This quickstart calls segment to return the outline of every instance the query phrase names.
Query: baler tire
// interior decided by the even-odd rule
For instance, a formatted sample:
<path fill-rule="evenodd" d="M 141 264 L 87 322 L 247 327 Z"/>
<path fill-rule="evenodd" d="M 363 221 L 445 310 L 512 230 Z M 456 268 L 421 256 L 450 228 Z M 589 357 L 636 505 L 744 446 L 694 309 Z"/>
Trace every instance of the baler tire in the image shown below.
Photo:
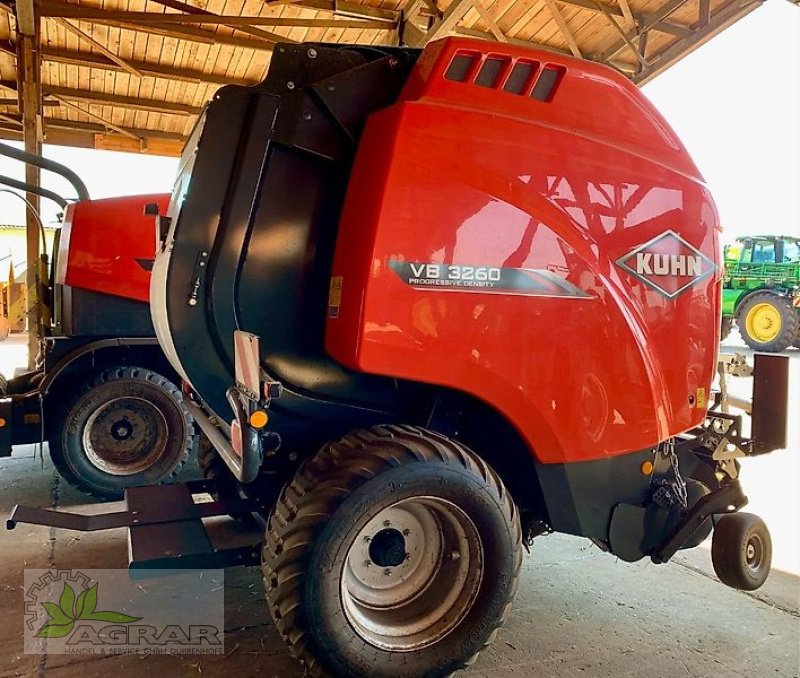
<path fill-rule="evenodd" d="M 64 399 L 54 404 L 54 416 L 48 428 L 48 439 L 51 459 L 60 475 L 77 488 L 92 496 L 103 499 L 121 499 L 126 488 L 171 482 L 177 476 L 194 446 L 193 424 L 180 389 L 165 377 L 149 369 L 137 367 L 119 367 L 106 370 L 76 383 L 59 393 Z M 125 446 L 130 438 L 138 433 L 138 437 L 130 441 L 133 445 Z"/>
<path fill-rule="evenodd" d="M 372 678 L 419 675 L 447 676 L 472 664 L 480 652 L 491 643 L 509 615 L 518 584 L 522 555 L 522 541 L 518 510 L 499 477 L 483 460 L 459 443 L 437 433 L 411 426 L 387 425 L 358 430 L 325 447 L 302 465 L 284 489 L 270 516 L 262 552 L 263 579 L 271 615 L 290 650 L 312 676 L 368 676 Z M 388 613 L 380 605 L 364 606 L 352 591 L 366 597 L 403 594 L 423 561 L 433 563 L 426 585 L 406 593 Z M 400 529 L 405 525 L 425 525 L 426 510 L 432 515 L 439 532 L 416 529 Z M 455 600 L 450 607 L 431 605 L 432 591 L 448 591 L 446 600 Z M 450 530 L 461 535 L 458 552 L 446 544 Z M 390 550 L 389 544 L 401 534 L 402 550 Z M 416 558 L 417 553 L 442 554 L 442 558 Z M 380 576 L 382 588 L 363 583 Z"/>
<path fill-rule="evenodd" d="M 772 545 L 769 531 L 765 523 L 759 516 L 748 513 L 739 512 L 718 516 L 714 529 L 711 552 L 713 567 L 719 579 L 726 585 L 739 590 L 750 591 L 758 589 L 766 580 L 770 572 L 772 555 Z"/>
<path fill-rule="evenodd" d="M 743 340 L 752 350 L 768 352 L 781 352 L 791 346 L 800 331 L 800 315 L 786 298 L 770 291 L 756 292 L 745 298 L 736 310 L 736 321 Z M 781 325 L 777 334 L 771 340 L 761 341 L 757 337 L 752 335 L 747 323 L 748 315 L 758 306 L 771 307 L 780 318 Z"/>

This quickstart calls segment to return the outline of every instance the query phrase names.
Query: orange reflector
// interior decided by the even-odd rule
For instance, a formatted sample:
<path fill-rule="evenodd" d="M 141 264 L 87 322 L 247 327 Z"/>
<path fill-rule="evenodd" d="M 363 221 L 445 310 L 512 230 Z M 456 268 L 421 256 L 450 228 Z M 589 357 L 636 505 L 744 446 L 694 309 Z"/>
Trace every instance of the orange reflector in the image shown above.
<path fill-rule="evenodd" d="M 6 424 L 6 420 L 2 418 L 0 418 L 0 428 L 4 427 Z"/>
<path fill-rule="evenodd" d="M 651 461 L 644 461 L 641 466 L 641 473 L 644 475 L 649 475 L 653 472 L 654 466 Z"/>
<path fill-rule="evenodd" d="M 249 422 L 252 427 L 256 429 L 261 429 L 267 425 L 269 419 L 267 413 L 262 410 L 256 410 L 249 416 Z"/>

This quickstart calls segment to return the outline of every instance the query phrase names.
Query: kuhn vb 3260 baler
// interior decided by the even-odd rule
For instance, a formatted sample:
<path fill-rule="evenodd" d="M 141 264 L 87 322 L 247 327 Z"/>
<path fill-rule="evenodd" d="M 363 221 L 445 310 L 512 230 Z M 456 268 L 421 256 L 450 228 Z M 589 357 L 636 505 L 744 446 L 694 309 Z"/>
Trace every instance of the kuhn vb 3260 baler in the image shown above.
<path fill-rule="evenodd" d="M 208 439 L 202 463 L 212 482 L 128 491 L 129 512 L 99 518 L 21 508 L 12 519 L 86 529 L 130 524 L 133 566 L 251 563 L 261 559 L 270 612 L 291 649 L 313 673 L 352 676 L 446 675 L 470 663 L 506 619 L 516 589 L 524 542 L 551 530 L 585 536 L 623 560 L 667 561 L 678 549 L 699 544 L 716 524 L 713 551 L 716 569 L 725 583 L 748 590 L 762 584 L 769 570 L 770 536 L 758 517 L 735 512 L 745 504 L 735 457 L 779 448 L 785 427 L 785 361 L 768 355 L 756 365 L 755 386 L 775 398 L 764 411 L 757 391 L 752 436 L 744 438 L 739 417 L 723 413 L 713 387 L 721 311 L 717 212 L 699 174 L 676 135 L 634 86 L 605 67 L 506 45 L 447 38 L 419 52 L 392 48 L 290 45 L 276 47 L 268 78 L 256 88 L 226 87 L 217 93 L 190 138 L 167 216 L 160 217 L 163 238 L 152 276 L 151 305 L 159 342 L 192 391 L 191 411 Z M 256 510 L 267 522 L 263 552 L 214 550 L 201 525 L 202 516 Z M 196 504 L 191 495 L 201 489 L 217 493 L 217 503 Z"/>

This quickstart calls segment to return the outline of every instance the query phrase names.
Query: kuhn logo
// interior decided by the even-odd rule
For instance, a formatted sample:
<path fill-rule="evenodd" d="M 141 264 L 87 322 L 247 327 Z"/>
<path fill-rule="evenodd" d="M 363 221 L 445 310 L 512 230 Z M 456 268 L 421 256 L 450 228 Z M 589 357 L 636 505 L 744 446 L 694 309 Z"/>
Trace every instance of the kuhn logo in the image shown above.
<path fill-rule="evenodd" d="M 616 261 L 619 266 L 647 285 L 669 298 L 673 298 L 712 274 L 717 266 L 713 261 L 671 230 L 664 232 Z"/>

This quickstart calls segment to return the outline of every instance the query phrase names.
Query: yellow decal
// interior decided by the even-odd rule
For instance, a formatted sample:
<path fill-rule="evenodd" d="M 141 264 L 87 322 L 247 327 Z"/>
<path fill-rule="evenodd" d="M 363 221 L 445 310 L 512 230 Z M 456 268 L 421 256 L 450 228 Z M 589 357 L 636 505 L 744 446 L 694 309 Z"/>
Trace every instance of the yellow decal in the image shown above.
<path fill-rule="evenodd" d="M 696 388 L 696 407 L 700 409 L 706 409 L 707 407 L 706 396 L 706 392 L 705 388 Z"/>

